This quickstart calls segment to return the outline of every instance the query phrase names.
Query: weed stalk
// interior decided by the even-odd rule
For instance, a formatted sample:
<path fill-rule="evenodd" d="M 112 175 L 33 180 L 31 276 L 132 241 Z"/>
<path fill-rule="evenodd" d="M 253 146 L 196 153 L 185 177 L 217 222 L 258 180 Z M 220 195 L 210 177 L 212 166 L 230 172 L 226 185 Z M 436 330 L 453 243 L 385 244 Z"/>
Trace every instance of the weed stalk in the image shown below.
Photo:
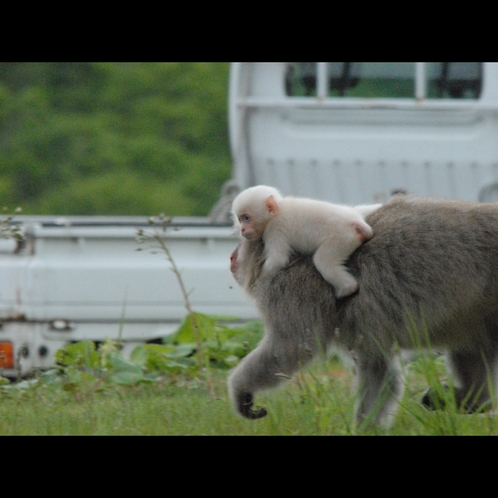
<path fill-rule="evenodd" d="M 208 387 L 211 394 L 214 395 L 214 386 L 210 375 L 208 366 L 204 364 L 203 355 L 202 339 L 194 311 L 193 311 L 188 292 L 184 283 L 181 272 L 177 266 L 169 248 L 165 241 L 165 234 L 167 230 L 171 225 L 172 218 L 161 214 L 159 217 L 159 222 L 162 229 L 162 234 L 157 229 L 158 223 L 155 218 L 149 218 L 148 223 L 156 228 L 152 235 L 147 235 L 141 230 L 138 231 L 138 241 L 143 242 L 146 238 L 150 238 L 158 244 L 160 249 L 165 255 L 170 265 L 170 268 L 175 275 L 179 284 L 184 302 L 195 337 L 198 368 L 200 373 L 207 371 L 207 375 Z"/>

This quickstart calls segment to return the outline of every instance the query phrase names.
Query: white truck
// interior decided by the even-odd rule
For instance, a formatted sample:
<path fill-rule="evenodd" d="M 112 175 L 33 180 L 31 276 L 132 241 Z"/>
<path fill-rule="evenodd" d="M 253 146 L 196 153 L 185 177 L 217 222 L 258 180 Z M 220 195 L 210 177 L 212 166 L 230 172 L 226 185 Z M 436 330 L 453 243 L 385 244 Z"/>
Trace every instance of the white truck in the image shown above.
<path fill-rule="evenodd" d="M 234 176 L 224 187 L 224 194 L 207 218 L 174 218 L 165 240 L 189 290 L 193 309 L 204 313 L 235 316 L 242 320 L 257 319 L 257 312 L 232 279 L 229 269 L 229 256 L 237 243 L 228 215 L 231 201 L 238 191 L 254 184 L 267 184 L 279 188 L 283 194 L 310 197 L 338 203 L 355 204 L 384 202 L 396 191 L 484 202 L 498 202 L 498 64 L 473 62 L 411 63 L 232 63 L 229 88 L 229 127 Z M 15 218 L 26 239 L 22 242 L 12 239 L 0 240 L 0 375 L 14 377 L 53 366 L 55 351 L 69 342 L 82 340 L 101 341 L 121 338 L 125 354 L 140 343 L 157 342 L 176 329 L 187 313 L 177 281 L 163 255 L 137 250 L 137 229 L 149 227 L 146 218 L 21 216 Z"/>

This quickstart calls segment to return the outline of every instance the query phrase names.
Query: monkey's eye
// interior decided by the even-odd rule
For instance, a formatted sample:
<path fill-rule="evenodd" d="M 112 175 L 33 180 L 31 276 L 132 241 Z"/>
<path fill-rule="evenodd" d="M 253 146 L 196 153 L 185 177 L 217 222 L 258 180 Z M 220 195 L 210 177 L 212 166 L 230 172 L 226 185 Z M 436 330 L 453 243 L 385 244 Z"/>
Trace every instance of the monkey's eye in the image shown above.
<path fill-rule="evenodd" d="M 250 221 L 250 215 L 246 214 L 244 214 L 239 217 L 239 221 L 242 222 L 246 223 Z"/>

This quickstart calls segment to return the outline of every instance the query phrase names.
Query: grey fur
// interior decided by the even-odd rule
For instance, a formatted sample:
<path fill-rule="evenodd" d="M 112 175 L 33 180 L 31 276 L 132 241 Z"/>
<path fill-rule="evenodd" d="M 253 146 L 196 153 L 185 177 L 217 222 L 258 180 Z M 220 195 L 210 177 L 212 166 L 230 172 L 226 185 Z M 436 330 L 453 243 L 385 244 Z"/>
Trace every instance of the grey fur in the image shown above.
<path fill-rule="evenodd" d="M 244 241 L 244 255 L 234 276 L 256 301 L 265 323 L 265 337 L 254 351 L 245 357 L 229 377 L 229 390 L 237 412 L 249 418 L 258 418 L 266 414 L 266 409 L 252 410 L 253 396 L 258 391 L 274 387 L 333 344 L 350 352 L 355 360 L 358 395 L 355 416 L 357 422 L 369 421 L 387 427 L 392 423 L 404 385 L 398 360 L 399 352 L 429 345 L 447 352 L 448 361 L 455 377 L 457 403 L 466 400 L 469 411 L 489 402 L 492 396 L 488 380 L 491 375 L 493 389 L 496 385 L 498 350 L 498 205 L 396 196 L 366 219 L 376 234 L 351 256 L 347 266 L 359 283 L 359 292 L 336 302 L 333 290 L 320 276 L 309 258 L 299 257 L 276 275 L 259 276 L 262 248 L 261 243 Z M 424 402 L 432 404 L 428 395 Z"/>

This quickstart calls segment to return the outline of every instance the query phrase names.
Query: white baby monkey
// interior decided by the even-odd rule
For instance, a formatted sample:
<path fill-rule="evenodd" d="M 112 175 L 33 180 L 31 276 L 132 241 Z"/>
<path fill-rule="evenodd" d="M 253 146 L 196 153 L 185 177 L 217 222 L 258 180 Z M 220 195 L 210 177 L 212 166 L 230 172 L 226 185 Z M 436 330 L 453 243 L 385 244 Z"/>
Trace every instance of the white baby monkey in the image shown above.
<path fill-rule="evenodd" d="M 313 259 L 316 268 L 325 279 L 334 286 L 336 297 L 341 298 L 358 291 L 358 283 L 343 265 L 346 259 L 365 241 L 373 237 L 373 229 L 365 222 L 364 217 L 379 208 L 382 204 L 352 207 L 333 204 L 326 202 L 303 198 L 283 197 L 276 188 L 260 185 L 243 190 L 234 200 L 232 206 L 235 227 L 239 229 L 241 235 L 249 240 L 262 238 L 265 245 L 265 261 L 262 272 L 275 272 L 287 265 L 292 250 L 306 254 L 314 254 Z"/>

